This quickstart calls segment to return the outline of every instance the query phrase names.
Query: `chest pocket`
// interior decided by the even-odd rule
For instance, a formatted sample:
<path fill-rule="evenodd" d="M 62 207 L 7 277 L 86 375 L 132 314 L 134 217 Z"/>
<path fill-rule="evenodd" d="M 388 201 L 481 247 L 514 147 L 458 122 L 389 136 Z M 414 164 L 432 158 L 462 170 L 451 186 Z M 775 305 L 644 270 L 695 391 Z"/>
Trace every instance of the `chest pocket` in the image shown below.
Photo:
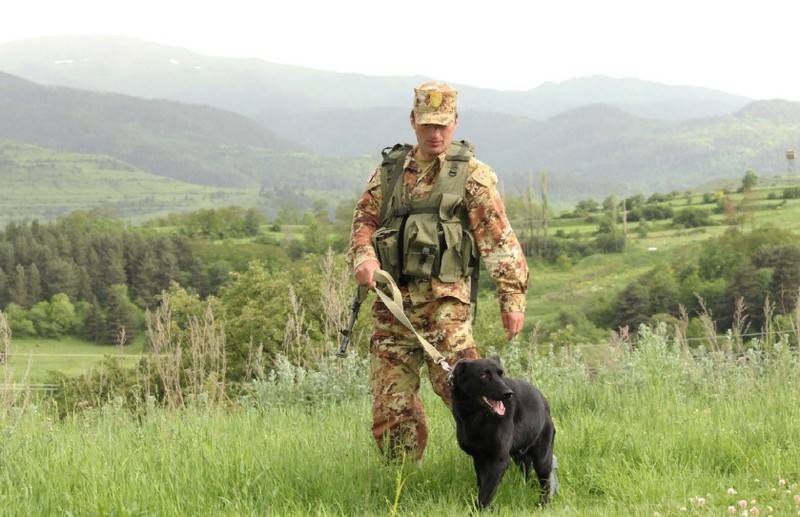
<path fill-rule="evenodd" d="M 403 275 L 418 278 L 430 278 L 435 276 L 439 273 L 440 237 L 439 226 L 436 215 L 431 213 L 412 213 L 407 217 L 403 234 Z"/>

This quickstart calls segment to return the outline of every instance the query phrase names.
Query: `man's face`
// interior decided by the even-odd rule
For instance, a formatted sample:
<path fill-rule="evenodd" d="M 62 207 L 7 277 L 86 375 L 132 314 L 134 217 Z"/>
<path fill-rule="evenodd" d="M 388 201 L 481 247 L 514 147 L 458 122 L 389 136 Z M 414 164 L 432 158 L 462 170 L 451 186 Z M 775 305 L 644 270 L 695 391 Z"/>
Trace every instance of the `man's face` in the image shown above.
<path fill-rule="evenodd" d="M 432 124 L 417 124 L 412 114 L 411 120 L 411 124 L 416 134 L 418 145 L 418 150 L 422 159 L 430 159 L 446 151 L 452 142 L 454 133 L 457 126 L 457 122 L 447 126 Z"/>

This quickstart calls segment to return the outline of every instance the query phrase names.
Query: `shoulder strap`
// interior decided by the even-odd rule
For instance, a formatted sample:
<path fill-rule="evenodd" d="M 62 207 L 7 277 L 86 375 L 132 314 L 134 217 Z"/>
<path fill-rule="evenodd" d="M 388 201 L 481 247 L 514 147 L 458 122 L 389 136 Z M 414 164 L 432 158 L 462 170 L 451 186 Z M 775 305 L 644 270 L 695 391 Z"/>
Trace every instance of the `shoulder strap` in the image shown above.
<path fill-rule="evenodd" d="M 402 144 L 398 143 L 391 147 L 387 147 L 382 150 L 381 177 L 382 200 L 379 219 L 382 224 L 385 219 L 389 204 L 389 200 L 395 188 L 396 181 L 402 176 L 404 162 L 406 157 L 413 147 L 411 144 Z"/>

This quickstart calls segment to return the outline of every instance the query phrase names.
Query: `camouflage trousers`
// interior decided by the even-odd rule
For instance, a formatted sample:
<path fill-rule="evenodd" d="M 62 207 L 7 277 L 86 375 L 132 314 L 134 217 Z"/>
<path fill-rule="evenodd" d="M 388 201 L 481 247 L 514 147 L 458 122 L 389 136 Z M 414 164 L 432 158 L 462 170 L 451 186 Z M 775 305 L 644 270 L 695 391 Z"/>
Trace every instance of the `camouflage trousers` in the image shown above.
<path fill-rule="evenodd" d="M 400 324 L 380 301 L 376 301 L 373 307 L 375 326 L 370 342 L 373 427 L 372 432 L 381 451 L 390 458 L 405 454 L 418 460 L 422 458 L 427 441 L 427 428 L 425 414 L 419 394 L 420 382 L 420 370 L 423 364 L 427 364 L 428 376 L 435 392 L 449 408 L 451 400 L 451 393 L 446 372 L 427 355 L 413 334 Z M 416 330 L 432 344 L 446 359 L 451 366 L 459 359 L 474 359 L 479 358 L 472 335 L 470 305 L 453 298 L 444 298 L 411 307 L 409 297 L 404 293 L 404 310 Z"/>

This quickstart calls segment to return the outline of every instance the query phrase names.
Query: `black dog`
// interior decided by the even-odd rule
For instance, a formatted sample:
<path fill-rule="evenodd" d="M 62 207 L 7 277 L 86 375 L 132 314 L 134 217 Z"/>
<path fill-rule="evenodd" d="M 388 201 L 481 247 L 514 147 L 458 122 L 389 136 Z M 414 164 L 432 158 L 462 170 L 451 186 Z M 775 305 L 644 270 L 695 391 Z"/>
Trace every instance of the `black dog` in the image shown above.
<path fill-rule="evenodd" d="M 555 432 L 547 401 L 538 389 L 524 381 L 505 378 L 502 366 L 498 358 L 463 361 L 456 363 L 452 376 L 452 410 L 456 423 L 457 439 L 460 447 L 472 457 L 477 477 L 478 491 L 477 508 L 482 509 L 489 505 L 512 458 L 517 463 L 527 481 L 532 468 L 536 473 L 541 489 L 541 503 L 545 503 L 559 490 L 555 469 L 557 465 L 553 452 Z"/>

